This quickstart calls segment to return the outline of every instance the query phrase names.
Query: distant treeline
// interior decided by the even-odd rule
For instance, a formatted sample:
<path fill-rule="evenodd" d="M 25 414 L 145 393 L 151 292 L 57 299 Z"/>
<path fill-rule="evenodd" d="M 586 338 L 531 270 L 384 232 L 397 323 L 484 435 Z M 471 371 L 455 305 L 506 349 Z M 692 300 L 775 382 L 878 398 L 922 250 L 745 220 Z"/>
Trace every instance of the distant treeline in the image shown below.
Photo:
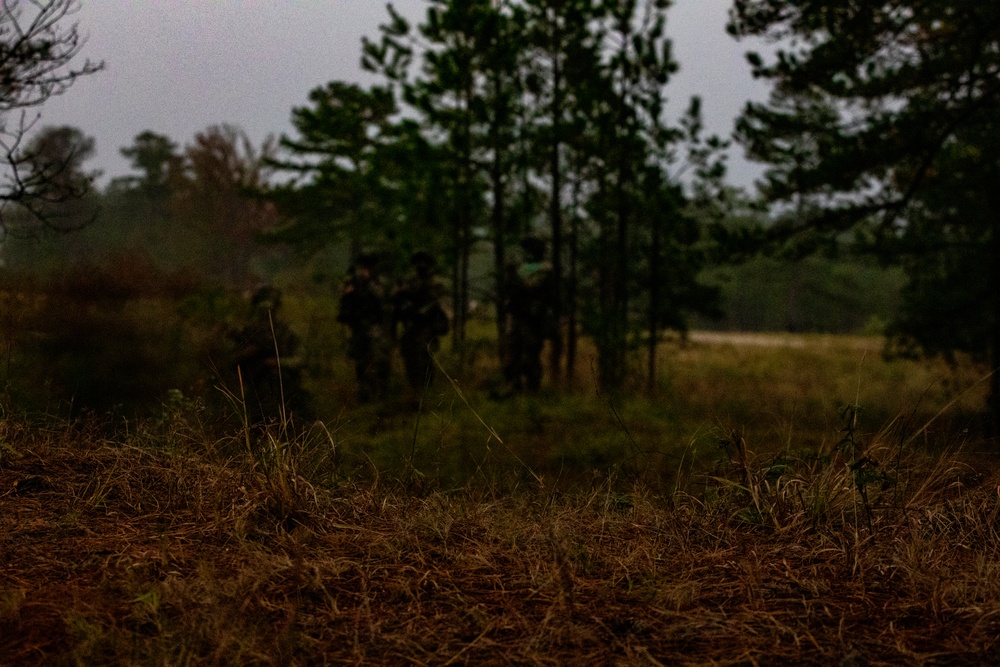
<path fill-rule="evenodd" d="M 779 331 L 881 335 L 898 313 L 905 277 L 900 269 L 883 267 L 864 258 L 836 259 L 815 256 L 796 261 L 760 257 L 739 265 L 706 270 L 705 281 L 720 287 L 722 318 L 694 318 L 693 327 L 734 331 Z"/>

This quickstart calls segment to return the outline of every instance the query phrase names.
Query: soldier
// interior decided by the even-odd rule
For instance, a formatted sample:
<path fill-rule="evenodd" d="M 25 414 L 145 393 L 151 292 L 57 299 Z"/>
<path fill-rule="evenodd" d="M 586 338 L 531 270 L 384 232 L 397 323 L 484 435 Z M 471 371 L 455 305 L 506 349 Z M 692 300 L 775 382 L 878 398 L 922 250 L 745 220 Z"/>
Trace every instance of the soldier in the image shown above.
<path fill-rule="evenodd" d="M 390 375 L 392 343 L 388 317 L 389 295 L 381 279 L 376 273 L 378 258 L 374 253 L 367 252 L 359 255 L 354 270 L 342 286 L 337 320 L 350 328 L 349 356 L 354 360 L 360 399 L 365 402 L 384 396 Z"/>
<path fill-rule="evenodd" d="M 504 362 L 504 376 L 512 391 L 520 391 L 525 388 L 533 392 L 540 387 L 542 375 L 541 353 L 546 339 L 552 337 L 555 327 L 552 310 L 554 294 L 554 278 L 551 264 L 544 260 L 545 244 L 543 240 L 533 235 L 522 239 L 521 246 L 524 253 L 524 261 L 512 267 L 508 274 L 506 307 L 509 325 L 508 332 L 509 340 Z"/>
<path fill-rule="evenodd" d="M 257 289 L 251 298 L 251 312 L 249 322 L 239 330 L 229 333 L 236 346 L 234 364 L 238 372 L 248 418 L 255 423 L 273 420 L 289 413 L 308 415 L 308 397 L 301 383 L 301 368 L 297 354 L 300 343 L 299 338 L 279 317 L 281 294 L 279 290 L 269 285 Z"/>
<path fill-rule="evenodd" d="M 432 383 L 434 374 L 432 352 L 439 348 L 439 338 L 449 331 L 449 319 L 440 303 L 444 288 L 434 275 L 435 261 L 432 255 L 425 251 L 416 251 L 411 258 L 412 273 L 404 279 L 394 293 L 392 331 L 394 335 L 398 325 L 402 325 L 402 332 L 399 338 L 400 353 L 403 358 L 407 381 L 412 388 L 418 390 Z"/>

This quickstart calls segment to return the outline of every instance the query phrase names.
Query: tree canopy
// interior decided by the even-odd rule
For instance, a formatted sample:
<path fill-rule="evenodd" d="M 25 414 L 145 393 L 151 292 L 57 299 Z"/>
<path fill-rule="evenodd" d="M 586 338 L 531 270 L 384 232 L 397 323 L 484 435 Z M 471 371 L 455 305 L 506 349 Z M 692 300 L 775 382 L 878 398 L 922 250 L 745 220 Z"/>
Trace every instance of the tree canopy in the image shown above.
<path fill-rule="evenodd" d="M 0 8 L 0 161 L 0 233 L 6 232 L 9 212 L 47 228 L 61 229 L 66 219 L 52 214 L 54 205 L 75 199 L 79 194 L 80 181 L 67 188 L 66 169 L 73 165 L 37 159 L 39 144 L 25 149 L 25 139 L 37 121 L 37 115 L 29 114 L 29 110 L 38 107 L 51 97 L 63 93 L 79 78 L 99 71 L 104 64 L 85 59 L 82 63 L 74 64 L 84 43 L 77 24 L 66 22 L 78 6 L 78 0 L 6 0 Z"/>
<path fill-rule="evenodd" d="M 748 104 L 736 129 L 750 156 L 769 165 L 763 184 L 764 196 L 786 213 L 772 231 L 818 242 L 852 229 L 885 258 L 903 263 L 909 274 L 902 313 L 893 327 L 899 342 L 931 352 L 965 351 L 984 357 L 995 370 L 1000 342 L 1000 306 L 995 296 L 1000 285 L 1000 218 L 1000 4 L 974 0 L 898 0 L 891 2 L 792 0 L 734 0 L 729 31 L 740 37 L 763 39 L 775 45 L 772 54 L 749 53 L 755 75 L 774 82 L 769 102 Z M 1000 417 L 1000 386 L 994 372 L 991 405 Z"/>
<path fill-rule="evenodd" d="M 363 242 L 390 241 L 398 248 L 431 243 L 444 253 L 451 274 L 454 344 L 461 350 L 471 303 L 482 300 L 493 304 L 501 347 L 505 336 L 506 281 L 518 241 L 528 233 L 545 237 L 553 269 L 555 318 L 550 361 L 553 380 L 573 372 L 577 331 L 592 336 L 598 346 L 601 385 L 618 388 L 626 380 L 627 352 L 647 343 L 652 351 L 665 328 L 685 329 L 686 313 L 712 310 L 714 291 L 696 287 L 703 257 L 701 226 L 688 216 L 688 183 L 676 179 L 678 165 L 697 153 L 705 165 L 723 148 L 667 117 L 665 87 L 677 66 L 664 30 L 669 2 L 662 0 L 518 0 L 513 2 L 428 0 L 425 19 L 415 27 L 391 7 L 377 39 L 365 40 L 361 63 L 384 81 L 368 89 L 337 81 L 312 91 L 309 106 L 292 111 L 297 135 L 281 141 L 286 153 L 274 163 L 292 176 L 269 194 L 290 219 L 277 236 L 314 249 L 346 237 L 355 255 Z M 473 286 L 472 272 L 484 270 L 476 255 L 489 252 L 489 286 Z M 697 103 L 685 121 L 689 129 L 701 128 Z M 718 170 L 704 169 L 698 177 L 719 176 Z"/>

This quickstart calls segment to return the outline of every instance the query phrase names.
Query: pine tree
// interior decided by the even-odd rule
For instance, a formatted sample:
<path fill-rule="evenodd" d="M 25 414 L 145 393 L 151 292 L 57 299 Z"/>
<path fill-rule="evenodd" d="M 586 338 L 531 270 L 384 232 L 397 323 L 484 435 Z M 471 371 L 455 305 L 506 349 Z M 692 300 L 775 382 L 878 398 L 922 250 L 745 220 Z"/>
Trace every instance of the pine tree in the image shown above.
<path fill-rule="evenodd" d="M 1000 4 L 973 0 L 903 0 L 888 4 L 856 1 L 830 3 L 813 0 L 735 0 L 730 31 L 737 36 L 768 39 L 779 45 L 772 59 L 749 53 L 755 75 L 774 82 L 772 98 L 766 103 L 747 105 L 737 131 L 750 156 L 768 164 L 764 194 L 779 209 L 806 198 L 806 215 L 787 218 L 772 231 L 775 235 L 803 237 L 813 245 L 856 228 L 888 259 L 901 262 L 911 276 L 905 308 L 894 329 L 927 352 L 962 350 L 982 356 L 994 371 L 990 402 L 996 423 L 1000 423 L 1000 373 L 996 372 L 1000 347 L 1000 302 L 994 296 L 1000 288 L 997 193 L 1000 177 Z"/>
<path fill-rule="evenodd" d="M 532 140 L 538 160 L 535 167 L 539 177 L 547 184 L 548 198 L 546 215 L 555 284 L 554 289 L 553 317 L 558 324 L 551 346 L 550 366 L 554 379 L 559 377 L 564 347 L 562 325 L 567 310 L 565 282 L 566 233 L 564 222 L 568 181 L 567 166 L 572 159 L 568 154 L 573 142 L 573 135 L 582 131 L 585 120 L 586 101 L 583 96 L 588 85 L 601 74 L 598 68 L 598 41 L 594 29 L 600 6 L 591 0 L 525 0 L 524 7 L 527 57 L 525 61 L 527 88 L 531 112 Z M 574 306 L 570 302 L 569 309 L 571 314 Z"/>
<path fill-rule="evenodd" d="M 280 145 L 284 154 L 269 161 L 274 168 L 292 175 L 291 179 L 271 189 L 267 196 L 278 205 L 287 222 L 270 234 L 272 239 L 315 251 L 346 235 L 353 262 L 366 244 L 375 244 L 390 236 L 393 219 L 387 212 L 385 184 L 381 177 L 381 153 L 394 139 L 393 124 L 398 111 L 393 93 L 388 87 L 375 87 L 366 90 L 355 84 L 334 81 L 310 91 L 310 106 L 293 108 L 291 121 L 298 135 L 281 137 Z"/>

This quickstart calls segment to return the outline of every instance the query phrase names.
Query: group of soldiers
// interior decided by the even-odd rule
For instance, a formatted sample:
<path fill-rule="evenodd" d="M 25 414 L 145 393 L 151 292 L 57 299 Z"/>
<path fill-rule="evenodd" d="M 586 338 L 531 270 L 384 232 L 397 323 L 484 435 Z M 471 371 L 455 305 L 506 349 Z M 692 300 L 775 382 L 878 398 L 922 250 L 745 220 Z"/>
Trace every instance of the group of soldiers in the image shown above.
<path fill-rule="evenodd" d="M 351 330 L 347 354 L 353 360 L 359 397 L 362 402 L 384 399 L 389 386 L 394 354 L 398 348 L 409 387 L 418 394 L 434 382 L 436 362 L 433 354 L 439 349 L 440 339 L 450 331 L 450 319 L 442 303 L 446 290 L 435 271 L 435 258 L 425 250 L 412 253 L 408 274 L 392 286 L 380 274 L 380 255 L 370 252 L 360 253 L 340 289 L 337 320 Z M 301 365 L 298 360 L 299 339 L 279 317 L 280 293 L 272 287 L 259 288 L 250 301 L 252 314 L 246 326 L 230 334 L 236 346 L 235 365 L 244 394 L 249 389 L 246 402 L 253 418 L 276 415 L 286 406 L 308 416 L 309 398 L 301 385 Z M 522 241 L 523 261 L 511 264 L 506 275 L 508 330 L 507 343 L 500 353 L 503 375 L 510 392 L 539 389 L 542 376 L 541 352 L 546 339 L 552 337 L 555 326 L 551 316 L 553 281 L 551 265 L 545 261 L 545 243 L 540 239 L 530 236 Z"/>
<path fill-rule="evenodd" d="M 445 288 L 434 273 L 435 259 L 427 251 L 418 251 L 411 256 L 411 272 L 391 291 L 378 272 L 378 256 L 373 253 L 362 253 L 341 289 L 337 320 L 351 329 L 348 353 L 354 362 L 360 400 L 367 401 L 384 397 L 390 377 L 393 350 L 396 344 L 403 359 L 407 381 L 411 388 L 419 390 L 432 383 L 434 375 L 433 353 L 439 348 L 440 338 L 449 332 L 450 320 L 441 303 Z"/>

